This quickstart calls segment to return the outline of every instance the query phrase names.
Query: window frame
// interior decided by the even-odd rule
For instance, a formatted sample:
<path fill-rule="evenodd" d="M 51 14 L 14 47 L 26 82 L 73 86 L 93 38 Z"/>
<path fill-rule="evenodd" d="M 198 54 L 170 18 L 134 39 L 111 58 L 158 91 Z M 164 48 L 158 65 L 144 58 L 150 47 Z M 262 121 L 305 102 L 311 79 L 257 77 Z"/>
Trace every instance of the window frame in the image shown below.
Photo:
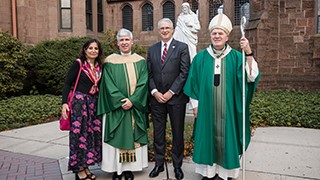
<path fill-rule="evenodd" d="M 103 0 L 97 0 L 97 29 L 98 33 L 103 33 L 104 31 L 104 21 L 103 6 Z M 99 2 L 100 4 L 101 8 L 100 10 L 99 8 Z M 100 11 L 101 10 L 101 13 Z"/>
<path fill-rule="evenodd" d="M 152 5 L 148 2 L 146 3 L 142 6 L 142 12 L 141 16 L 142 20 L 142 31 L 144 31 L 149 32 L 154 30 L 154 9 Z M 145 14 L 144 10 L 144 6 L 145 7 L 148 6 L 152 9 L 146 12 L 147 14 L 147 22 L 144 22 L 144 12 Z M 148 15 L 149 13 L 150 11 L 150 15 Z M 146 26 L 148 27 L 145 27 Z"/>
<path fill-rule="evenodd" d="M 219 0 L 221 1 L 210 1 L 208 8 L 208 12 L 209 20 L 208 24 L 209 24 L 213 17 L 217 15 L 218 14 L 218 10 L 220 6 L 224 6 L 224 2 L 225 4 L 224 0 Z"/>
<path fill-rule="evenodd" d="M 169 0 L 165 1 L 162 5 L 162 12 L 163 18 L 169 18 L 173 23 L 175 27 L 176 20 L 175 15 L 175 3 Z M 169 5 L 173 5 L 173 12 L 167 11 L 165 11 L 169 8 L 167 7 L 168 8 L 163 7 L 168 3 L 172 3 Z"/>
<path fill-rule="evenodd" d="M 316 0 L 315 15 L 315 34 L 316 34 L 320 35 L 320 2 L 319 2 L 320 0 Z"/>
<path fill-rule="evenodd" d="M 234 24 L 235 26 L 239 26 L 240 25 L 241 17 L 241 6 L 246 3 L 249 3 L 250 6 L 250 1 L 248 0 L 235 0 L 234 3 Z"/>
<path fill-rule="evenodd" d="M 61 0 L 59 1 L 60 15 L 59 30 L 64 31 L 72 31 L 73 27 L 72 8 L 72 0 Z M 70 27 L 64 27 L 64 21 L 62 20 L 64 20 L 63 16 L 64 18 L 63 12 L 65 11 L 68 10 L 69 12 L 69 16 L 70 20 L 69 21 L 71 22 L 68 22 L 69 26 Z M 70 6 L 68 7 L 63 7 L 63 1 L 69 1 Z"/>
<path fill-rule="evenodd" d="M 122 7 L 121 11 L 122 13 L 122 27 L 127 29 L 131 31 L 132 33 L 133 29 L 133 8 L 130 6 L 132 5 L 126 4 Z M 131 12 L 127 12 L 129 13 L 129 16 L 124 16 L 125 13 L 124 12 L 125 8 L 129 8 L 127 9 Z M 125 21 L 126 22 L 125 19 L 129 19 L 128 23 L 129 23 L 128 25 L 127 22 L 125 25 Z"/>
<path fill-rule="evenodd" d="M 85 3 L 86 20 L 86 28 L 87 32 L 93 32 L 93 1 L 91 0 L 87 0 L 85 1 L 86 5 Z M 90 4 L 91 9 L 88 9 L 88 6 L 87 6 L 90 2 L 91 6 Z"/>

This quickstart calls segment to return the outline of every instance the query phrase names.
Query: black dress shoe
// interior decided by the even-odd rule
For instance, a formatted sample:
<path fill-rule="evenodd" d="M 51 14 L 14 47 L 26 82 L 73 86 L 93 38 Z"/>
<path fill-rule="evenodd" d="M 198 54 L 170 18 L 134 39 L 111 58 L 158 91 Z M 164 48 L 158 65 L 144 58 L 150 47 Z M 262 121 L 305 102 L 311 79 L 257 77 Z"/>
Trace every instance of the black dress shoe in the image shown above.
<path fill-rule="evenodd" d="M 126 171 L 124 172 L 125 180 L 134 180 L 134 176 L 132 172 L 130 171 Z"/>
<path fill-rule="evenodd" d="M 112 180 L 121 180 L 122 174 L 120 175 L 117 174 L 117 172 L 114 172 L 112 178 Z"/>
<path fill-rule="evenodd" d="M 156 177 L 160 174 L 159 173 L 164 171 L 164 167 L 162 166 L 161 166 L 156 165 L 150 173 L 149 176 L 151 178 Z"/>
<path fill-rule="evenodd" d="M 202 180 L 215 180 L 215 177 L 212 178 L 204 177 L 203 176 Z"/>
<path fill-rule="evenodd" d="M 184 176 L 183 172 L 181 168 L 176 168 L 174 169 L 175 177 L 176 179 L 179 180 L 183 179 L 184 177 Z"/>

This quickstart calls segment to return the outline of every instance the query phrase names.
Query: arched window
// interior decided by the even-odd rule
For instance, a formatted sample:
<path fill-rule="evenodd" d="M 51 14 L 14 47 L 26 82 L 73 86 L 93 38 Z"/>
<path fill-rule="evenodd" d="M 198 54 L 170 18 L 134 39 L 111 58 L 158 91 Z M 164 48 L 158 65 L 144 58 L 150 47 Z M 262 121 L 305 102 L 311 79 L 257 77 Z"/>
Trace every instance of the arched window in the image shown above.
<path fill-rule="evenodd" d="M 142 31 L 153 31 L 153 8 L 151 4 L 147 3 L 142 6 Z"/>
<path fill-rule="evenodd" d="M 234 14 L 235 25 L 240 25 L 240 21 L 242 16 L 245 15 L 248 19 L 249 15 L 248 17 L 249 11 L 249 6 L 247 5 L 250 5 L 245 3 L 249 3 L 249 0 L 235 0 L 234 3 L 235 3 L 234 6 L 235 11 Z"/>
<path fill-rule="evenodd" d="M 217 0 L 213 1 L 209 1 L 209 23 L 213 17 L 219 13 L 217 12 L 221 12 L 219 11 L 223 12 L 223 7 L 224 1 L 222 0 Z"/>
<path fill-rule="evenodd" d="M 166 1 L 163 5 L 163 18 L 169 18 L 173 23 L 174 25 L 175 23 L 175 7 L 174 3 L 173 3 L 170 1 Z"/>
<path fill-rule="evenodd" d="M 131 31 L 133 31 L 133 10 L 129 5 L 125 5 L 122 10 L 122 18 L 123 28 L 125 28 Z"/>

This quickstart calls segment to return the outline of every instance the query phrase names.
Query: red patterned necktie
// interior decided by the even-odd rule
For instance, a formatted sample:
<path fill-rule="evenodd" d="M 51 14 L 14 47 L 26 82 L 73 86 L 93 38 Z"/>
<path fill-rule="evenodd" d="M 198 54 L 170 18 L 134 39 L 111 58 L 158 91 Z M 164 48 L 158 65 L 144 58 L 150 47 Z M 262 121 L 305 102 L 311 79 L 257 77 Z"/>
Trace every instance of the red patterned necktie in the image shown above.
<path fill-rule="evenodd" d="M 164 47 L 161 59 L 161 62 L 163 65 L 166 57 L 167 51 L 167 45 L 165 42 Z"/>

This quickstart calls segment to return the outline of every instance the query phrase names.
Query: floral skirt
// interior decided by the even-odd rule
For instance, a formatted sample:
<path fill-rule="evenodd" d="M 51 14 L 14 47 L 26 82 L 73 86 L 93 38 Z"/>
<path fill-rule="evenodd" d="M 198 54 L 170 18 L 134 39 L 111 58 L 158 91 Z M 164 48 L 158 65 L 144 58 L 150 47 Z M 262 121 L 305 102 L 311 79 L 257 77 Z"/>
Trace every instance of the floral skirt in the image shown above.
<path fill-rule="evenodd" d="M 96 116 L 97 102 L 97 95 L 89 95 L 76 91 L 74 99 L 72 106 L 71 119 L 71 126 L 69 134 L 69 139 L 70 153 L 69 157 L 68 170 L 72 170 L 75 174 L 76 173 L 91 165 L 101 162 L 102 156 L 102 145 L 101 120 Z"/>

